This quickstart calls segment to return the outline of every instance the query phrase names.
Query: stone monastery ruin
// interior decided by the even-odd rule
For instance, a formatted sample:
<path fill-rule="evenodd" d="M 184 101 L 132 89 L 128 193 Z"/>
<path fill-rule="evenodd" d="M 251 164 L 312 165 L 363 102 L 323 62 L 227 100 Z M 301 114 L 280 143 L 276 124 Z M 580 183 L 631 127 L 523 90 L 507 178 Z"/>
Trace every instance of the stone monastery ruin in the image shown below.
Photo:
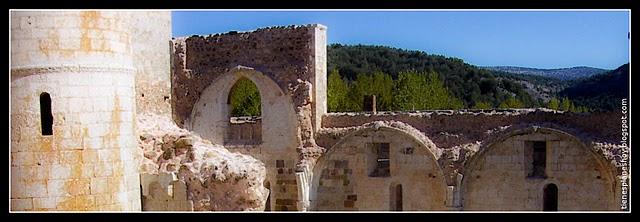
<path fill-rule="evenodd" d="M 620 167 L 620 116 L 616 113 L 566 113 L 544 109 L 476 110 L 397 112 L 327 113 L 326 26 L 310 25 L 266 28 L 253 31 L 171 38 L 171 11 L 11 11 L 10 16 L 11 72 L 10 147 L 10 211 L 237 211 L 432 211 L 515 210 L 519 211 L 566 210 L 602 211 L 620 210 L 621 200 Z M 243 78 L 252 81 L 259 89 L 261 100 L 261 118 L 250 121 L 230 121 L 229 93 L 234 83 Z"/>

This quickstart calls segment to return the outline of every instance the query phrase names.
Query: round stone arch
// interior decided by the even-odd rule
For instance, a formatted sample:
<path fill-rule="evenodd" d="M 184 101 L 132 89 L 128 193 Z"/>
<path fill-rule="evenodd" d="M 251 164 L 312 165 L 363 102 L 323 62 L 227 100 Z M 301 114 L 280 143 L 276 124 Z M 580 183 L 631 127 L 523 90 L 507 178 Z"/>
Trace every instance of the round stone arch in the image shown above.
<path fill-rule="evenodd" d="M 346 135 L 319 158 L 314 168 L 310 191 L 311 209 L 316 210 L 342 210 L 389 211 L 392 199 L 391 188 L 401 184 L 404 195 L 402 201 L 402 209 L 406 211 L 427 210 L 446 210 L 446 193 L 447 187 L 444 175 L 437 161 L 440 154 L 434 144 L 416 129 L 410 126 L 396 127 L 391 124 L 381 124 L 374 122 L 362 126 L 357 130 Z M 370 151 L 372 143 L 389 143 L 390 173 L 388 177 L 371 176 L 370 161 L 376 161 L 376 155 Z"/>
<path fill-rule="evenodd" d="M 292 149 L 296 147 L 295 135 L 296 117 L 291 97 L 286 94 L 278 85 L 277 83 L 263 73 L 248 67 L 238 66 L 223 74 L 214 80 L 201 94 L 192 111 L 190 120 L 188 123 L 189 129 L 215 144 L 224 144 L 225 133 L 229 126 L 230 113 L 228 103 L 228 98 L 232 88 L 239 79 L 246 78 L 253 82 L 257 87 L 259 91 L 261 100 L 261 121 L 262 143 L 257 145 L 262 148 L 267 148 L 272 151 L 285 151 L 287 147 Z"/>
<path fill-rule="evenodd" d="M 558 210 L 618 210 L 616 203 L 616 186 L 615 167 L 611 166 L 605 159 L 594 150 L 585 145 L 579 138 L 562 130 L 536 126 L 509 130 L 497 136 L 487 140 L 479 149 L 465 164 L 461 190 L 463 210 L 521 210 L 541 211 L 543 206 L 543 187 L 551 183 L 555 184 L 559 190 Z M 545 164 L 543 177 L 531 176 L 532 162 L 532 145 L 533 141 L 545 141 Z M 583 195 L 588 192 L 592 195 Z"/>

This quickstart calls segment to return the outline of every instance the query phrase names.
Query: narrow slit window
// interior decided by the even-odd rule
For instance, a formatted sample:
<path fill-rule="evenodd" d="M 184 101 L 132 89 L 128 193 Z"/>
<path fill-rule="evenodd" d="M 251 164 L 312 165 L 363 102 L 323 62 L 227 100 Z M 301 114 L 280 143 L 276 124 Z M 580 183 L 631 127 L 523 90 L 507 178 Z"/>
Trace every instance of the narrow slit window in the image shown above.
<path fill-rule="evenodd" d="M 52 135 L 53 133 L 52 127 L 53 123 L 53 117 L 51 107 L 51 98 L 49 94 L 45 92 L 43 92 L 40 96 L 40 105 L 41 121 L 41 125 L 42 135 Z"/>

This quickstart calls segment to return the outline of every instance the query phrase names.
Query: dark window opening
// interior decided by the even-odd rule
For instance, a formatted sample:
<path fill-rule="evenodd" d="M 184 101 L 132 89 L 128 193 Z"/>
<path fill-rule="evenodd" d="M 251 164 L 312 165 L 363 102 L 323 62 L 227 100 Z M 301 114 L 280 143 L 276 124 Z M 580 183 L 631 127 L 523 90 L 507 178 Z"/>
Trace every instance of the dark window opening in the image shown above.
<path fill-rule="evenodd" d="M 259 91 L 256 85 L 250 80 L 246 78 L 241 78 L 233 85 L 229 93 L 227 102 L 229 111 L 229 126 L 226 133 L 225 144 L 248 145 L 256 145 L 262 143 L 261 110 L 261 99 Z"/>
<path fill-rule="evenodd" d="M 389 150 L 390 144 L 388 143 L 371 143 L 372 150 L 375 155 L 374 163 L 369 165 L 374 168 L 370 171 L 369 177 L 390 177 L 390 154 Z"/>
<path fill-rule="evenodd" d="M 546 156 L 547 150 L 546 145 L 546 141 L 532 141 L 527 143 L 527 147 L 532 150 L 531 163 L 530 171 L 527 177 L 534 178 L 546 178 Z"/>
<path fill-rule="evenodd" d="M 51 107 L 51 99 L 49 94 L 45 92 L 43 92 L 40 96 L 40 103 L 41 121 L 41 125 L 42 135 L 52 135 L 53 133 L 52 127 L 53 123 L 53 117 Z"/>
<path fill-rule="evenodd" d="M 544 189 L 543 206 L 543 210 L 546 211 L 557 211 L 558 209 L 558 189 L 556 185 L 554 184 L 547 184 Z"/>

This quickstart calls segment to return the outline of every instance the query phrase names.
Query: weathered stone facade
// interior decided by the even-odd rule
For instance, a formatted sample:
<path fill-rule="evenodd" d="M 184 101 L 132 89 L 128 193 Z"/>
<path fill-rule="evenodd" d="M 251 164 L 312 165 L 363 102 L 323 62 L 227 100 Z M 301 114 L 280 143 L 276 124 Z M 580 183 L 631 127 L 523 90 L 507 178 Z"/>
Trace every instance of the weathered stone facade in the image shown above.
<path fill-rule="evenodd" d="M 207 36 L 196 36 L 174 39 L 173 66 L 174 74 L 172 80 L 174 98 L 181 98 L 174 102 L 174 118 L 178 124 L 217 144 L 223 144 L 232 151 L 251 155 L 263 161 L 267 167 L 267 182 L 271 187 L 271 210 L 295 210 L 299 208 L 298 191 L 296 172 L 300 173 L 304 168 L 311 169 L 315 158 L 313 154 L 323 149 L 316 146 L 313 133 L 320 127 L 320 121 L 326 110 L 326 27 L 319 25 L 308 25 L 260 29 L 253 32 L 241 33 L 234 32 Z M 246 78 L 254 82 L 260 91 L 262 115 L 261 124 L 261 144 L 248 143 L 231 144 L 224 141 L 230 130 L 230 116 L 228 99 L 231 88 L 240 78 Z"/>
<path fill-rule="evenodd" d="M 354 113 L 326 113 L 326 26 L 314 25 L 265 28 L 250 32 L 171 38 L 170 12 L 86 11 L 47 12 L 13 11 L 11 17 L 11 210 L 31 210 L 198 211 L 265 210 L 286 211 L 325 210 L 408 211 L 506 210 L 543 210 L 552 196 L 557 210 L 620 210 L 620 170 L 617 166 L 625 148 L 618 144 L 621 130 L 619 113 L 595 113 L 577 114 L 538 109 Z M 234 84 L 243 77 L 255 83 L 261 96 L 261 117 L 255 120 L 240 122 L 230 117 L 229 94 Z M 52 136 L 46 133 L 46 112 L 47 95 L 50 101 Z"/>
<path fill-rule="evenodd" d="M 314 178 L 312 186 L 312 205 L 315 210 L 394 210 L 392 199 L 397 198 L 393 189 L 397 186 L 402 186 L 402 192 L 398 198 L 402 200 L 402 210 L 446 210 L 446 193 L 447 188 L 444 177 L 433 151 L 436 147 L 428 139 L 414 137 L 408 129 L 399 122 L 390 124 L 375 123 L 370 127 L 364 127 L 345 136 L 324 155 L 314 169 Z M 389 145 L 388 156 L 388 173 L 375 175 L 375 171 L 377 158 L 372 145 L 385 143 Z"/>
<path fill-rule="evenodd" d="M 45 12 L 18 11 L 11 14 L 11 210 L 55 210 L 76 211 L 89 210 L 140 211 L 139 177 L 136 165 L 135 121 L 135 72 L 131 47 L 130 20 L 125 19 L 128 13 L 83 11 Z M 41 117 L 53 115 L 53 122 L 49 124 L 41 123 Z M 48 106 L 51 114 L 43 112 L 42 106 Z M 52 133 L 45 133 L 47 128 L 53 128 Z M 43 96 L 51 98 L 43 100 Z"/>
<path fill-rule="evenodd" d="M 138 143 L 144 156 L 140 164 L 140 169 L 142 188 L 142 210 L 159 211 L 210 211 L 263 210 L 268 192 L 262 185 L 266 175 L 264 164 L 250 156 L 231 153 L 220 145 L 213 144 L 186 130 L 177 127 L 169 116 L 143 115 L 138 117 L 138 131 L 140 136 Z"/>
<path fill-rule="evenodd" d="M 343 152 L 337 150 L 348 149 L 341 144 L 355 142 L 364 145 L 363 139 L 353 138 L 349 135 L 368 129 L 378 131 L 393 125 L 409 128 L 408 133 L 400 133 L 377 141 L 393 143 L 394 138 L 409 135 L 417 140 L 432 141 L 429 151 L 435 156 L 447 187 L 447 201 L 440 206 L 453 210 L 542 210 L 543 188 L 550 183 L 558 186 L 558 210 L 619 210 L 620 192 L 619 177 L 622 171 L 617 167 L 624 147 L 616 145 L 620 130 L 619 117 L 612 113 L 572 114 L 542 109 L 520 109 L 514 110 L 437 111 L 404 113 L 391 112 L 374 114 L 358 113 L 334 113 L 325 115 L 322 128 L 317 137 L 318 144 L 328 148 L 328 153 Z M 544 178 L 532 178 L 527 175 L 530 171 L 532 154 L 526 150 L 526 142 L 543 140 L 546 144 L 546 174 Z M 334 155 L 319 158 L 319 167 L 335 159 Z M 315 202 L 323 200 L 318 192 Z M 396 145 L 398 150 L 407 145 Z M 317 186 L 320 180 L 315 180 L 313 186 Z M 313 171 L 320 172 L 326 169 L 320 168 Z M 403 167 L 408 171 L 414 167 Z M 594 195 L 583 196 L 586 192 Z M 404 162 L 401 158 L 397 164 Z M 394 160 L 391 156 L 391 167 Z"/>

